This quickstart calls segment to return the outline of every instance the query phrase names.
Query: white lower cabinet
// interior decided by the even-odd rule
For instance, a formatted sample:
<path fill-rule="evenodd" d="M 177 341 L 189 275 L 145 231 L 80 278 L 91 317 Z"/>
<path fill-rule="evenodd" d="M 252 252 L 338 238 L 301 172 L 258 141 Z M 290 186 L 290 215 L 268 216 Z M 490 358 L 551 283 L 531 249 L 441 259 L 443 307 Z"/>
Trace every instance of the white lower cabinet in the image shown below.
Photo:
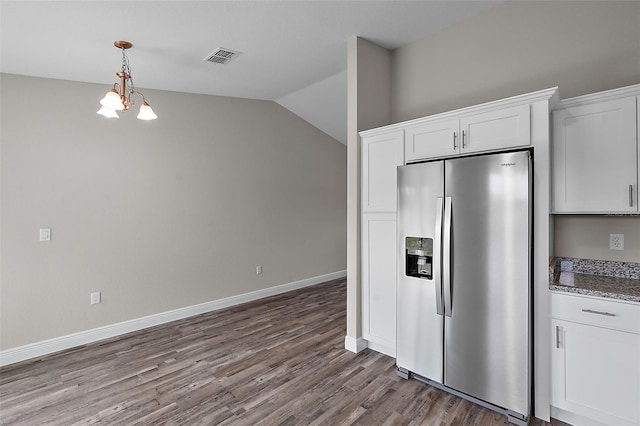
<path fill-rule="evenodd" d="M 553 294 L 552 299 L 552 392 L 552 406 L 587 419 L 609 425 L 640 425 L 640 305 L 571 295 Z M 561 420 L 577 422 L 574 418 L 568 419 Z"/>
<path fill-rule="evenodd" d="M 368 347 L 395 358 L 396 332 L 396 259 L 397 255 L 396 230 L 396 213 L 372 213 L 363 215 L 362 226 L 362 297 L 363 319 L 363 336 L 368 342 Z"/>

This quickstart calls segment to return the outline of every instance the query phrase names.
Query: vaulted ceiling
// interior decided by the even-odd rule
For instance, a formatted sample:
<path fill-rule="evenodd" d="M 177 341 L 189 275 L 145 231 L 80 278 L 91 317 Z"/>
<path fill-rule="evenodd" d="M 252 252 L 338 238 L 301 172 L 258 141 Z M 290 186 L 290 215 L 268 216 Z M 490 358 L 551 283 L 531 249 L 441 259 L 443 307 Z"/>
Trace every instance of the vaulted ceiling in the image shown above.
<path fill-rule="evenodd" d="M 1 43 L 0 72 L 111 85 L 115 81 L 114 73 L 120 69 L 121 53 L 112 45 L 115 40 L 129 40 L 135 45 L 128 52 L 136 87 L 276 101 L 342 143 L 346 143 L 347 40 L 352 36 L 359 36 L 388 49 L 395 49 L 478 13 L 500 2 L 494 1 L 148 1 L 19 1 L 0 0 Z M 243 53 L 225 66 L 202 61 L 219 46 Z"/>

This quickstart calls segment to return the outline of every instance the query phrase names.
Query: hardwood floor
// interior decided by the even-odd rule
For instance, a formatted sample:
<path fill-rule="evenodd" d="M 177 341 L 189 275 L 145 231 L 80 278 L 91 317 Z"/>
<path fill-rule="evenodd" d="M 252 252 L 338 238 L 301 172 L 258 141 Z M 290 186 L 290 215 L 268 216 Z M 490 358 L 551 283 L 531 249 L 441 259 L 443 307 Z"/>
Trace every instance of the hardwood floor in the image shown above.
<path fill-rule="evenodd" d="M 27 361 L 0 369 L 0 425 L 61 425 L 92 424 L 130 425 L 347 425 L 507 425 L 506 417 L 414 380 L 403 380 L 396 375 L 393 358 L 368 350 L 355 354 L 344 350 L 346 303 L 346 280 L 334 280 L 329 282 L 239 306 L 194 317 L 66 351 L 36 361 Z M 536 420 L 535 425 L 546 424 Z"/>

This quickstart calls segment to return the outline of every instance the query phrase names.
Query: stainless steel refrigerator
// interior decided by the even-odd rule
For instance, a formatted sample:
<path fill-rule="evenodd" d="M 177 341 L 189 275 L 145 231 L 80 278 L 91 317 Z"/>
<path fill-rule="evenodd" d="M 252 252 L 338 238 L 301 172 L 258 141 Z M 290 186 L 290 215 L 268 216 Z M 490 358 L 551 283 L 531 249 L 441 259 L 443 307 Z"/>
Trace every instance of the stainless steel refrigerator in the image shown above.
<path fill-rule="evenodd" d="M 450 159 L 398 167 L 398 245 L 399 249 L 397 295 L 397 373 L 404 377 L 415 377 L 504 413 L 514 423 L 526 422 L 530 413 L 532 336 L 531 313 L 531 254 L 532 170 L 529 150 L 514 152 Z"/>

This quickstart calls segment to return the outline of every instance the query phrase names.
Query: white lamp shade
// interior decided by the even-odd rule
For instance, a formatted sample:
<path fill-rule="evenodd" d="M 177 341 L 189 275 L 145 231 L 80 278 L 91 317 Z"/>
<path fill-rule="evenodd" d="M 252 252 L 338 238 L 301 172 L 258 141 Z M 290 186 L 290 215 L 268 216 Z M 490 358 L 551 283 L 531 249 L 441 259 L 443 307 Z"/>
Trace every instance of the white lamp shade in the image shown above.
<path fill-rule="evenodd" d="M 100 102 L 101 105 L 109 109 L 116 111 L 124 109 L 124 105 L 119 94 L 113 90 L 110 90 L 104 97 Z"/>
<path fill-rule="evenodd" d="M 137 118 L 143 120 L 152 120 L 157 118 L 157 116 L 149 105 L 148 103 L 144 102 L 141 106 Z"/>
<path fill-rule="evenodd" d="M 104 116 L 108 118 L 119 118 L 119 117 L 116 111 L 112 109 L 107 108 L 103 105 L 96 113 Z"/>

